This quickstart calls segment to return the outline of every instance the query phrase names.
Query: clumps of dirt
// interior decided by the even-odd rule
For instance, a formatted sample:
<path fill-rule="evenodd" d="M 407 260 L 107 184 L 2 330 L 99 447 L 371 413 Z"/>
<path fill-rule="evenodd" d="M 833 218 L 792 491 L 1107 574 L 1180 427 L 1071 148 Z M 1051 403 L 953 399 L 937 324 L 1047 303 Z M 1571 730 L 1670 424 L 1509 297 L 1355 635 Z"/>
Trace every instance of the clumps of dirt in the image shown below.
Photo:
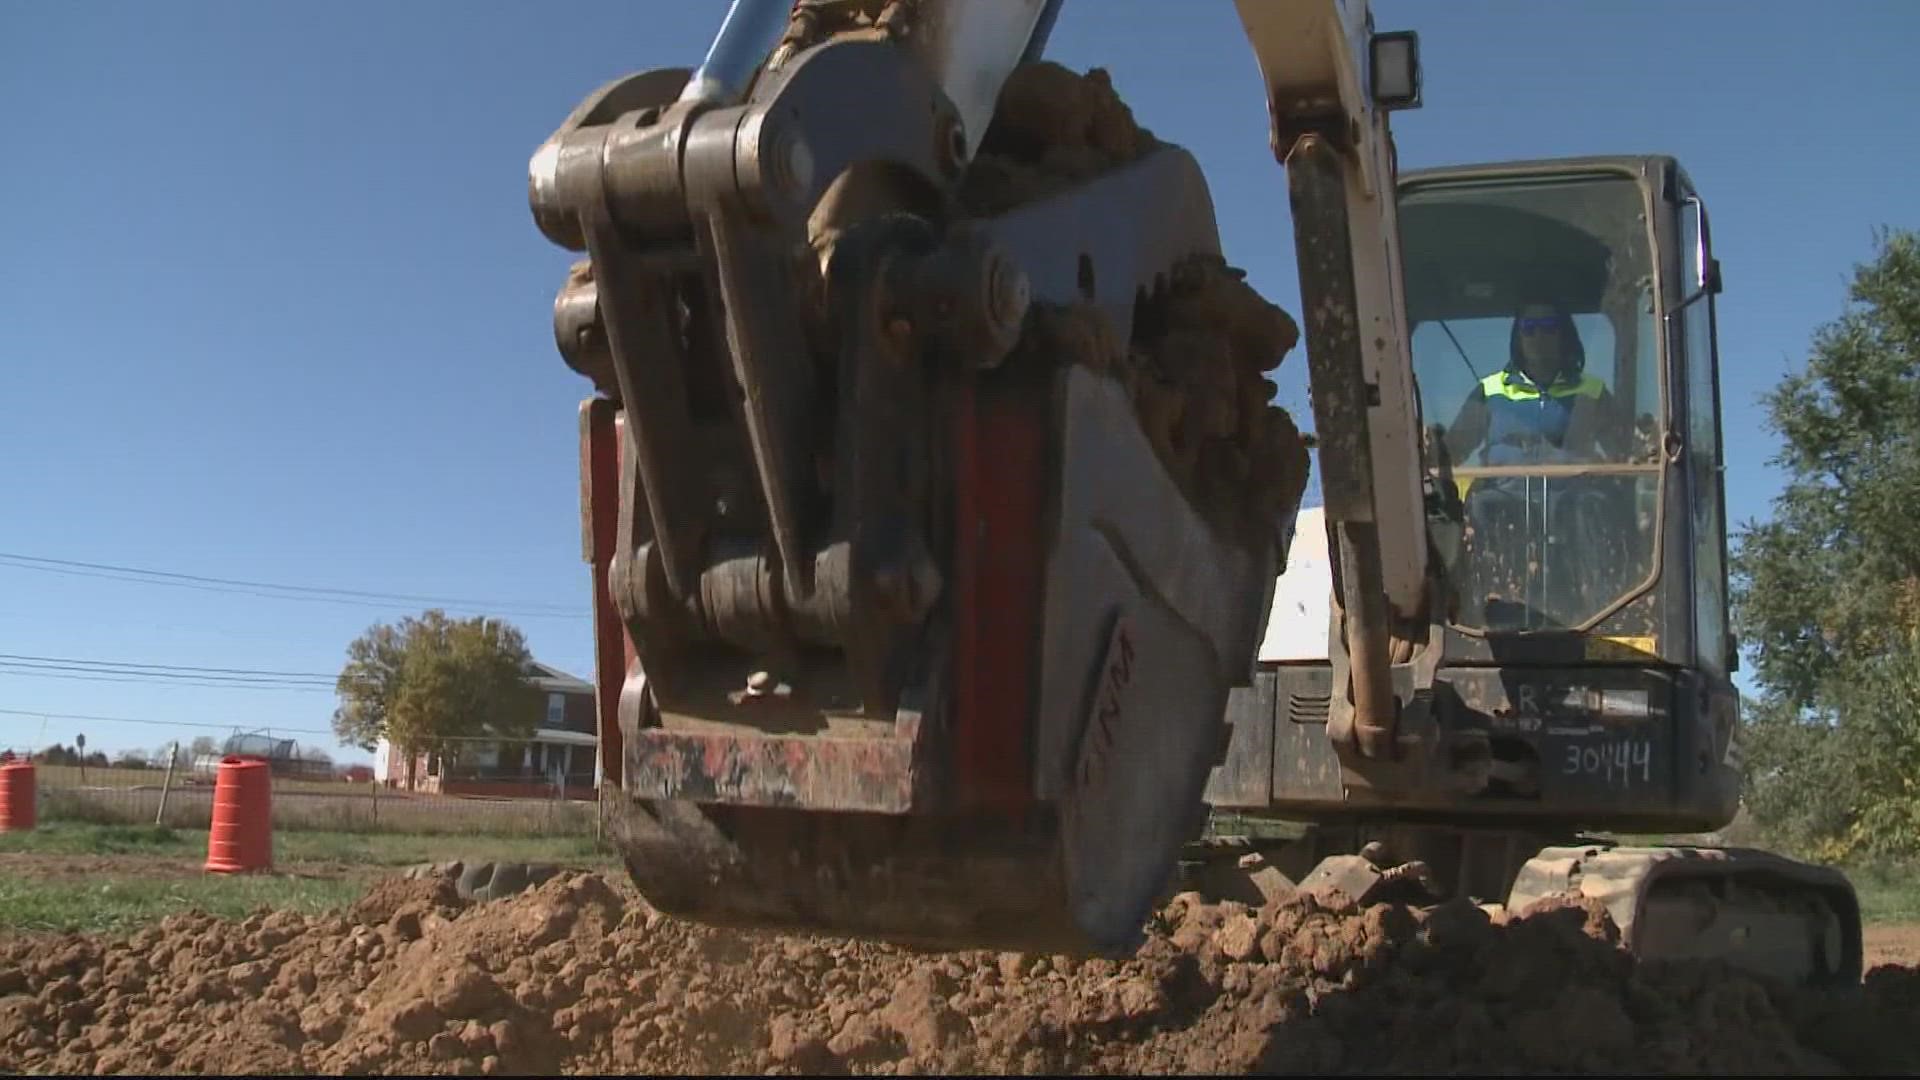
<path fill-rule="evenodd" d="M 1310 465 L 1305 441 L 1288 412 L 1271 404 L 1276 385 L 1266 376 L 1299 341 L 1295 321 L 1246 284 L 1244 272 L 1211 255 L 1193 255 L 1178 261 L 1156 288 L 1137 302 L 1132 339 L 1122 344 L 1104 314 L 1091 304 L 1035 306 L 1012 363 L 1076 363 L 1114 376 L 1127 387 L 1155 452 L 1172 477 L 1208 520 L 1222 530 L 1270 529 L 1277 515 L 1290 517 L 1305 489 Z"/>
<path fill-rule="evenodd" d="M 1129 378 L 1151 438 L 1177 477 L 1194 489 L 1205 507 L 1252 503 L 1259 514 L 1292 513 L 1305 489 L 1309 466 L 1306 444 L 1288 412 L 1270 404 L 1277 387 L 1267 376 L 1299 342 L 1298 326 L 1284 310 L 1262 298 L 1245 280 L 1245 273 L 1216 257 L 1194 255 L 1177 263 L 1164 283 L 1137 306 Z"/>
<path fill-rule="evenodd" d="M 431 876 L 382 878 L 351 910 L 351 918 L 363 925 L 378 925 L 387 923 L 403 912 L 410 912 L 415 919 L 427 913 L 447 915 L 464 905 L 451 876 L 436 874 Z"/>
<path fill-rule="evenodd" d="M 1554 900 L 1515 920 L 1493 918 L 1471 904 L 1331 910 L 1302 895 L 1261 909 L 1181 895 L 1155 917 L 1143 949 L 1125 961 L 1005 953 L 930 955 L 861 942 L 714 930 L 660 916 L 619 883 L 573 873 L 506 900 L 461 907 L 415 882 L 386 883 L 348 915 L 258 914 L 238 923 L 182 914 L 124 939 L 34 935 L 0 940 L 0 1072 L 606 1073 L 1195 1072 L 1870 1072 L 1920 1069 L 1919 974 L 1883 967 L 1851 994 L 1792 993 L 1709 964 L 1637 964 L 1620 950 L 1604 908 Z"/>
<path fill-rule="evenodd" d="M 1054 62 L 1042 61 L 1017 66 L 1004 83 L 992 120 L 963 179 L 959 194 L 961 205 L 971 216 L 990 217 L 1041 200 L 1138 159 L 1159 144 L 1149 131 L 1139 126 L 1103 68 L 1093 68 L 1083 75 Z"/>

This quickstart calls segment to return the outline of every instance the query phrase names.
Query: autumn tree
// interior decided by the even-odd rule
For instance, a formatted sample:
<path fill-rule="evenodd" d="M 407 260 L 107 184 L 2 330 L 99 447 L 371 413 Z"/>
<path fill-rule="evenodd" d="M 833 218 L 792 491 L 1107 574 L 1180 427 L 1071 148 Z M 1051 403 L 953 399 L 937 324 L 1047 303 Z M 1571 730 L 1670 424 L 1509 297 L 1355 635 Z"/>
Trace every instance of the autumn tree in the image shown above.
<path fill-rule="evenodd" d="M 346 663 L 335 685 L 339 701 L 332 726 L 342 742 L 371 751 L 383 737 L 401 751 L 408 762 L 407 785 L 414 782 L 413 762 L 422 750 L 455 753 L 465 741 L 476 739 L 525 739 L 538 721 L 539 693 L 524 677 L 531 659 L 522 632 L 501 620 L 485 617 L 455 620 L 438 610 L 428 610 L 418 617 L 405 617 L 396 624 L 377 624 L 348 645 Z"/>
<path fill-rule="evenodd" d="M 1817 331 L 1805 369 L 1788 376 L 1765 398 L 1770 426 L 1783 442 L 1773 462 L 1788 474 L 1768 521 L 1741 530 L 1734 562 L 1734 612 L 1765 699 L 1752 708 L 1748 728 L 1748 806 L 1758 823 L 1828 858 L 1920 853 L 1920 665 L 1920 369 L 1920 234 L 1892 230 L 1877 237 L 1875 258 L 1856 267 L 1844 313 Z"/>

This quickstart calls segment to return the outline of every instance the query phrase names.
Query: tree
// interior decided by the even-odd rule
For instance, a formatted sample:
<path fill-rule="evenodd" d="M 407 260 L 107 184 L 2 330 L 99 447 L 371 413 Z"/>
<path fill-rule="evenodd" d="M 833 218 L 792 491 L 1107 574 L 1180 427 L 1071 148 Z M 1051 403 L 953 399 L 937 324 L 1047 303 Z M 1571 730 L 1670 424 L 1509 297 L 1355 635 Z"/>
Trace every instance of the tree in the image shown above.
<path fill-rule="evenodd" d="M 191 742 L 187 750 L 189 763 L 202 757 L 216 755 L 221 752 L 221 743 L 212 737 L 203 735 L 195 737 Z"/>
<path fill-rule="evenodd" d="M 1750 650 L 1756 679 L 1766 695 L 1749 730 L 1749 805 L 1756 820 L 1838 859 L 1860 851 L 1887 854 L 1920 852 L 1920 794 L 1909 782 L 1920 759 L 1920 532 L 1911 525 L 1920 500 L 1920 236 L 1910 231 L 1882 231 L 1874 259 L 1856 267 L 1844 312 L 1817 332 L 1805 370 L 1788 376 L 1766 398 L 1770 426 L 1783 440 L 1774 462 L 1789 476 L 1768 521 L 1741 530 L 1733 563 L 1735 622 Z"/>
<path fill-rule="evenodd" d="M 459 745 L 459 740 L 476 738 L 523 739 L 530 735 L 539 717 L 540 694 L 524 677 L 531 658 L 521 632 L 501 620 L 483 617 L 454 621 L 438 610 L 428 610 L 417 618 L 405 617 L 397 625 L 377 624 L 347 646 L 348 659 L 336 684 L 340 704 L 334 716 L 334 730 L 342 742 L 371 751 L 383 737 L 401 751 L 408 762 L 408 785 L 413 783 L 413 762 L 420 751 Z"/>

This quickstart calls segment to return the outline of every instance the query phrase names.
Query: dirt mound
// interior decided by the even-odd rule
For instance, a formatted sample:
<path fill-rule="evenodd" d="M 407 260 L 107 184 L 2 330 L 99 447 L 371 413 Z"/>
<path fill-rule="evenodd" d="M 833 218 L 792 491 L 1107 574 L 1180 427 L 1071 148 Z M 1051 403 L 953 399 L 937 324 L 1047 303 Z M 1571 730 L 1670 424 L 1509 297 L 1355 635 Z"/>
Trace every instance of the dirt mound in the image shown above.
<path fill-rule="evenodd" d="M 390 921 L 403 911 L 412 912 L 416 917 L 429 911 L 445 914 L 461 907 L 463 903 L 451 874 L 420 874 L 382 879 L 359 901 L 349 911 L 355 922 L 365 925 L 380 925 Z"/>
<path fill-rule="evenodd" d="M 1920 973 L 1881 967 L 1853 994 L 1793 994 L 1705 964 L 1636 965 L 1616 947 L 1604 910 L 1554 903 L 1506 924 L 1465 903 L 1424 911 L 1387 904 L 1349 913 L 1324 910 L 1305 897 L 1260 909 L 1179 898 L 1157 916 L 1146 946 L 1127 962 L 1009 954 L 926 955 L 849 941 L 709 930 L 655 914 L 620 883 L 572 873 L 504 901 L 458 907 L 426 881 L 385 882 L 349 915 L 259 914 L 237 923 L 184 914 L 117 941 L 81 936 L 13 938 L 0 943 L 0 1071 L 429 1073 L 736 1072 L 1224 1072 L 1343 1073 L 1393 1071 L 1878 1072 L 1920 1069 Z"/>

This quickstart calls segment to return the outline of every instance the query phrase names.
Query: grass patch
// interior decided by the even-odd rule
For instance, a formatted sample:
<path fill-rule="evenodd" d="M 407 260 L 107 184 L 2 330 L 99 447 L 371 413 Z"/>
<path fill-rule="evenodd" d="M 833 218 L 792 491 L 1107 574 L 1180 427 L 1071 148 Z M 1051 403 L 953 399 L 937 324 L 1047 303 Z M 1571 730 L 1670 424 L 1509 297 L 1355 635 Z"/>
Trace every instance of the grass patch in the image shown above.
<path fill-rule="evenodd" d="M 395 867 L 427 862 L 466 861 L 553 862 L 573 866 L 603 867 L 616 864 L 614 856 L 599 851 L 592 837 L 460 836 L 401 834 L 365 834 L 319 831 L 278 831 L 274 837 L 275 864 L 294 865 L 320 863 L 375 867 Z M 32 831 L 0 834 L 0 852 L 66 856 L 115 855 L 197 859 L 206 855 L 208 830 L 63 822 L 44 825 Z"/>
<path fill-rule="evenodd" d="M 222 877 L 172 879 L 119 877 L 91 880 L 81 886 L 65 881 L 14 877 L 0 882 L 0 926 L 15 931 L 87 932 L 118 933 L 173 914 L 196 910 L 227 918 L 240 918 L 259 908 L 317 913 L 347 905 L 364 891 L 365 881 L 358 878 L 311 878 L 282 875 L 237 875 Z"/>
<path fill-rule="evenodd" d="M 191 837 L 185 831 L 162 826 L 62 824 L 41 825 L 33 831 L 0 833 L 0 852 L 27 853 L 55 855 L 96 855 L 129 854 L 165 856 L 177 856 L 186 853 Z M 205 832 L 197 835 L 204 851 Z"/>
<path fill-rule="evenodd" d="M 616 861 L 612 855 L 599 852 L 592 837 L 461 836 L 457 837 L 398 834 L 360 834 L 336 832 L 287 832 L 276 835 L 276 859 L 291 862 L 331 862 L 387 867 L 458 860 L 469 864 L 488 861 L 563 863 L 572 866 L 610 867 Z"/>
<path fill-rule="evenodd" d="M 28 832 L 0 834 L 0 854 L 104 858 L 107 867 L 104 873 L 34 875 L 31 860 L 18 865 L 26 871 L 0 875 L 0 933 L 34 931 L 119 933 L 171 914 L 194 910 L 237 919 L 261 907 L 314 913 L 346 905 L 363 894 L 372 878 L 398 867 L 427 862 L 549 862 L 577 868 L 614 870 L 616 857 L 596 850 L 592 837 L 448 836 L 322 832 L 277 832 L 273 872 L 230 875 L 199 874 L 179 863 L 197 863 L 206 857 L 207 830 L 60 822 Z"/>

